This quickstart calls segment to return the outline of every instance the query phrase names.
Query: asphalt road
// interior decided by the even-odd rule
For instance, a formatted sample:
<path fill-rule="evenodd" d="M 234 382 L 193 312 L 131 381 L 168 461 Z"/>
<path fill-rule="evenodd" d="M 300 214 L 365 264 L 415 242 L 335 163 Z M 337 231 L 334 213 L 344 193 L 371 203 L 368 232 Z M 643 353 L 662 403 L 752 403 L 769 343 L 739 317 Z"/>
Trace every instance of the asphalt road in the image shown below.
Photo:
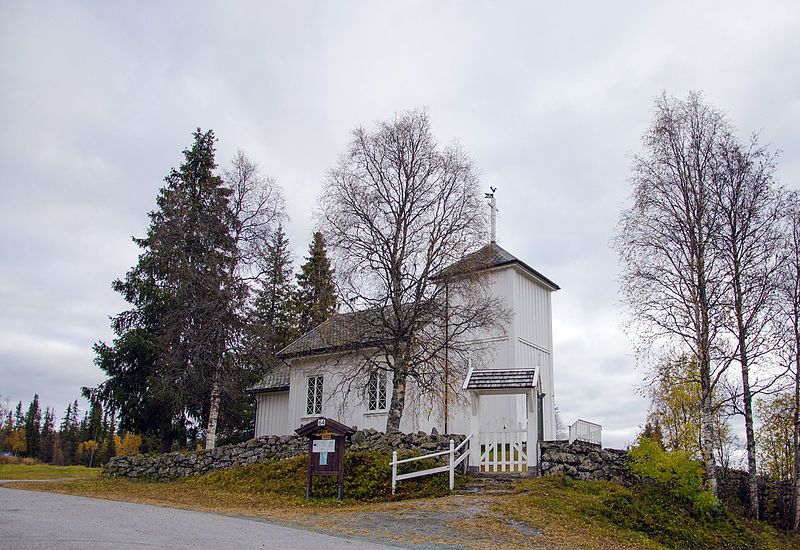
<path fill-rule="evenodd" d="M 137 504 L 41 492 L 23 491 L 0 487 L 0 549 L 123 549 L 143 548 L 186 549 L 304 549 L 320 550 L 338 548 L 361 549 L 380 549 L 397 548 L 363 540 L 337 537 L 257 520 Z"/>

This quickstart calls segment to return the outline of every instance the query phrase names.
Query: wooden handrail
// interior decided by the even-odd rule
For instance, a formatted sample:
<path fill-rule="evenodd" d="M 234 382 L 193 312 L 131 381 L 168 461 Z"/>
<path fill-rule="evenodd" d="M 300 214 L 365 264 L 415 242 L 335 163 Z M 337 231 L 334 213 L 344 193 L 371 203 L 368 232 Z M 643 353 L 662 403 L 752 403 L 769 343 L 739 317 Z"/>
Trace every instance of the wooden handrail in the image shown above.
<path fill-rule="evenodd" d="M 454 487 L 454 473 L 456 467 L 469 457 L 469 452 L 468 450 L 456 459 L 456 451 L 462 448 L 471 439 L 473 434 L 469 434 L 456 448 L 454 445 L 454 440 L 450 440 L 449 450 L 433 453 L 426 455 L 399 460 L 397 458 L 397 451 L 393 451 L 392 460 L 390 463 L 392 470 L 392 494 L 395 494 L 397 481 L 425 475 L 430 475 L 447 471 L 449 472 L 449 484 L 451 492 Z M 412 462 L 424 459 L 445 455 L 449 455 L 448 465 L 402 474 L 397 474 L 397 467 L 399 464 Z"/>

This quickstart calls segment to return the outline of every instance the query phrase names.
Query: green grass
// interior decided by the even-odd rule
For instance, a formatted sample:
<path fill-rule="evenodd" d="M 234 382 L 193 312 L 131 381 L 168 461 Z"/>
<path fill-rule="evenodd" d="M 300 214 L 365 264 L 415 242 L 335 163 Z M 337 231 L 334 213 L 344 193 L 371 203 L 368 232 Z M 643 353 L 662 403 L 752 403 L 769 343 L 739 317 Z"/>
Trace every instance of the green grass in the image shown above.
<path fill-rule="evenodd" d="M 41 480 L 63 478 L 91 478 L 99 476 L 100 468 L 89 468 L 82 466 L 55 466 L 43 464 L 0 464 L 0 479 L 7 480 Z"/>
<path fill-rule="evenodd" d="M 610 540 L 619 545 L 631 545 L 658 548 L 710 549 L 714 550 L 762 548 L 771 549 L 800 548 L 800 538 L 780 532 L 763 522 L 753 521 L 728 512 L 720 508 L 709 514 L 697 514 L 690 501 L 678 499 L 656 484 L 643 484 L 632 487 L 626 487 L 602 481 L 577 481 L 562 477 L 546 477 L 523 481 L 517 486 L 518 493 L 508 500 L 500 501 L 499 508 L 511 518 L 548 529 L 557 537 L 566 536 L 570 530 L 585 532 L 587 536 Z"/>
<path fill-rule="evenodd" d="M 396 496 L 391 495 L 391 479 L 390 456 L 377 453 L 361 452 L 349 452 L 345 454 L 344 498 L 348 500 L 365 501 L 391 500 L 442 496 L 450 494 L 448 473 L 427 476 L 398 482 Z M 195 478 L 188 479 L 185 483 L 249 494 L 270 493 L 284 495 L 288 497 L 304 498 L 306 481 L 306 457 L 297 457 L 292 459 L 237 467 Z M 312 491 L 314 496 L 322 499 L 335 497 L 337 481 L 335 476 L 315 477 L 313 478 Z M 411 465 L 401 464 L 400 472 L 425 469 L 435 466 L 432 460 L 422 460 Z M 456 475 L 457 487 L 463 484 L 464 476 Z"/>

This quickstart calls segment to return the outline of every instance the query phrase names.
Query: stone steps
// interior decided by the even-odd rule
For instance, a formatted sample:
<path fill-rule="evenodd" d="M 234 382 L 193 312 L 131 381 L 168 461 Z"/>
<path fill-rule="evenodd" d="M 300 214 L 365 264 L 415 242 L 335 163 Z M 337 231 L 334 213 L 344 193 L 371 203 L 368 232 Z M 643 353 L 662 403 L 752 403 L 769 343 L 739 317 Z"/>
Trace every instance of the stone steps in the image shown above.
<path fill-rule="evenodd" d="M 469 477 L 467 483 L 464 487 L 457 491 L 458 494 L 506 494 L 513 493 L 515 484 L 529 476 L 526 474 L 514 474 L 510 473 L 492 474 L 487 474 L 474 474 Z"/>

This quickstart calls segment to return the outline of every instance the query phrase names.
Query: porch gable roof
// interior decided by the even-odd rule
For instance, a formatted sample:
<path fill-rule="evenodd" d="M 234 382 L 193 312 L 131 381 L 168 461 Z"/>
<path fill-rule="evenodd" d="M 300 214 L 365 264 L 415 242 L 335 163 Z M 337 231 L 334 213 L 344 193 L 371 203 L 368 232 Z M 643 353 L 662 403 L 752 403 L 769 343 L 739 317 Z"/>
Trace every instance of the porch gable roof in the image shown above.
<path fill-rule="evenodd" d="M 491 390 L 514 389 L 530 389 L 536 387 L 538 380 L 538 368 L 520 368 L 518 369 L 503 369 L 481 370 L 470 369 L 463 385 L 463 389 L 470 390 Z"/>

